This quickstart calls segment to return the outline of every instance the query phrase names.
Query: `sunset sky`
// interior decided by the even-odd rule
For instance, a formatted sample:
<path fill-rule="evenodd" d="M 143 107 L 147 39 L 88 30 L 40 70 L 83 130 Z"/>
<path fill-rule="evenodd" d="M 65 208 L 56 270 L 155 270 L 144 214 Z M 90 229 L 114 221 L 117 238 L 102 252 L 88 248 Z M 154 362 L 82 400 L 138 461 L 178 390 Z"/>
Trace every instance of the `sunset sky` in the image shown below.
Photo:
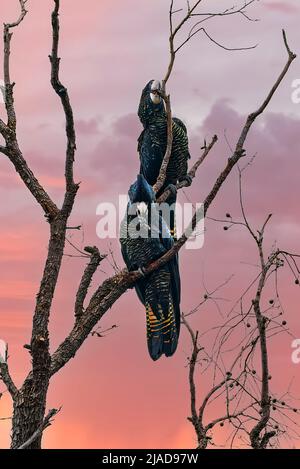
<path fill-rule="evenodd" d="M 83 226 L 83 232 L 72 234 L 71 241 L 79 247 L 96 244 L 103 254 L 112 250 L 118 266 L 123 267 L 118 240 L 98 239 L 96 207 L 102 202 L 118 202 L 119 194 L 126 194 L 138 171 L 137 139 L 141 130 L 137 110 L 141 90 L 151 78 L 163 78 L 168 62 L 168 0 L 87 0 L 83 2 L 61 0 L 61 80 L 68 88 L 75 116 L 77 136 L 75 179 L 82 182 L 70 224 Z M 146 341 L 145 312 L 131 289 L 106 314 L 101 322 L 101 329 L 119 326 L 103 338 L 89 337 L 76 356 L 51 382 L 47 408 L 63 406 L 53 425 L 44 435 L 44 448 L 187 448 L 195 446 L 195 437 L 187 417 L 190 413 L 186 361 L 191 351 L 187 333 L 183 330 L 175 357 L 152 362 L 148 355 Z M 299 55 L 300 34 L 299 29 L 300 5 L 298 0 L 259 0 L 247 12 L 259 21 L 248 22 L 241 15 L 213 19 L 207 26 L 208 33 L 227 47 L 257 47 L 250 50 L 229 52 L 214 45 L 203 35 L 196 36 L 178 55 L 169 85 L 174 115 L 184 120 L 188 129 L 193 162 L 199 155 L 204 138 L 208 140 L 216 133 L 219 138 L 218 144 L 201 167 L 192 187 L 179 193 L 180 202 L 202 202 L 230 155 L 229 145 L 234 145 L 247 115 L 259 106 L 284 66 L 287 58 L 280 31 L 285 28 L 291 48 Z M 247 213 L 256 230 L 268 214 L 273 214 L 266 236 L 266 244 L 269 248 L 276 242 L 279 247 L 300 254 L 299 196 L 299 149 L 300 105 L 292 102 L 293 81 L 300 78 L 300 62 L 298 58 L 265 113 L 251 130 L 246 147 L 248 157 L 257 156 L 244 175 L 244 196 Z M 40 208 L 20 181 L 8 159 L 0 154 L 0 338 L 9 343 L 9 368 L 17 384 L 21 385 L 30 367 L 29 353 L 22 346 L 30 341 L 32 316 L 46 253 L 49 227 Z M 63 200 L 65 143 L 64 120 L 59 101 L 49 84 L 52 0 L 27 0 L 28 15 L 14 34 L 12 41 L 11 76 L 15 83 L 15 103 L 18 119 L 18 136 L 21 149 L 32 170 L 58 204 Z M 200 302 L 206 288 L 211 291 L 234 273 L 233 280 L 223 288 L 221 306 L 224 316 L 257 273 L 257 258 L 253 243 L 238 226 L 226 233 L 221 225 L 207 221 L 204 246 L 199 250 L 182 250 L 180 257 L 182 288 L 182 311 L 189 312 Z M 85 264 L 84 259 L 65 256 L 50 323 L 52 352 L 72 328 L 75 293 Z M 293 394 L 300 399 L 300 366 L 291 362 L 291 336 L 286 334 L 274 337 L 270 350 L 272 387 L 282 396 L 293 378 Z M 300 290 L 289 271 L 284 272 L 280 281 L 281 298 L 285 311 L 285 318 L 293 337 L 300 338 Z M 227 211 L 239 219 L 238 178 L 236 169 L 224 185 L 209 213 L 210 217 L 223 218 Z M 191 324 L 201 332 L 221 322 L 221 318 L 213 303 L 209 303 L 191 318 Z M 15 20 L 19 13 L 17 0 L 1 0 L 0 23 Z M 216 11 L 238 3 L 228 0 L 203 0 L 202 11 Z M 113 272 L 110 256 L 95 277 L 91 291 Z M 0 421 L 0 448 L 9 447 L 10 421 Z M 0 401 L 0 418 L 12 415 L 9 397 L 5 393 Z M 205 375 L 198 374 L 199 398 L 208 388 Z M 223 429 L 215 431 L 216 443 L 221 442 Z M 66 254 L 77 254 L 67 242 Z M 0 118 L 5 119 L 4 105 L 0 103 Z M 178 7 L 185 6 L 185 0 L 175 0 Z M 210 411 L 214 415 L 219 411 L 212 406 Z M 300 448 L 300 439 L 293 444 Z"/>

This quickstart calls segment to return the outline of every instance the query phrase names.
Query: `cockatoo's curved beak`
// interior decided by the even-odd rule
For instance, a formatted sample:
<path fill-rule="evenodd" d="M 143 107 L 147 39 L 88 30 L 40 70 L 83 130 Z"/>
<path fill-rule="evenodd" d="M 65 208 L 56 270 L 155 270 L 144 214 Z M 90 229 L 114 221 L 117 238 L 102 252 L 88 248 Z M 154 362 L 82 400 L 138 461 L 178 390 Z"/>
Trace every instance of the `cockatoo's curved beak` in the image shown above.
<path fill-rule="evenodd" d="M 161 85 L 160 81 L 156 80 L 154 80 L 151 86 L 151 91 L 150 95 L 151 99 L 154 104 L 159 104 L 161 100 L 161 98 L 158 92 L 159 91 L 161 91 Z"/>

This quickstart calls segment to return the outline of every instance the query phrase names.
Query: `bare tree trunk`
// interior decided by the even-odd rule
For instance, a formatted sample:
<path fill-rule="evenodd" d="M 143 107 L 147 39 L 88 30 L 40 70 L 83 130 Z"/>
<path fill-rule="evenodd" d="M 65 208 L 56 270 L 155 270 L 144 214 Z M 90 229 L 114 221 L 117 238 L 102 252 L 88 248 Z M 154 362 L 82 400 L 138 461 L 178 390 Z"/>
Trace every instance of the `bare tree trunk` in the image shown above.
<path fill-rule="evenodd" d="M 17 449 L 34 434 L 36 430 L 43 422 L 46 406 L 46 400 L 49 383 L 49 376 L 44 373 L 44 379 L 42 379 L 42 372 L 40 381 L 29 380 L 24 384 L 22 392 L 15 401 L 13 408 L 12 431 L 11 449 Z M 37 439 L 30 444 L 27 449 L 41 449 L 42 432 Z"/>
<path fill-rule="evenodd" d="M 11 448 L 17 448 L 32 436 L 36 429 L 42 425 L 45 413 L 47 392 L 49 386 L 51 359 L 49 351 L 48 323 L 53 297 L 57 282 L 63 256 L 65 243 L 66 223 L 66 216 L 59 214 L 54 221 L 51 221 L 51 232 L 48 250 L 48 254 L 37 300 L 35 312 L 33 320 L 33 330 L 30 347 L 30 351 L 32 358 L 32 372 L 26 379 L 15 400 L 13 408 L 13 418 L 12 422 L 13 426 L 12 441 Z M 29 448 L 41 448 L 41 434 L 38 439 L 31 444 Z"/>

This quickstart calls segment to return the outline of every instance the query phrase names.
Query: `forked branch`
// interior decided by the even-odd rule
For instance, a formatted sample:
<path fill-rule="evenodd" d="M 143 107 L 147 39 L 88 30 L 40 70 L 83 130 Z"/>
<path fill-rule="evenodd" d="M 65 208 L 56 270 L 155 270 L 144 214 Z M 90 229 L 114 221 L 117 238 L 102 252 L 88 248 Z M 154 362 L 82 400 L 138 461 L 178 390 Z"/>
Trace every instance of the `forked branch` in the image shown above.
<path fill-rule="evenodd" d="M 52 32 L 53 36 L 52 47 L 52 53 L 49 57 L 51 64 L 51 83 L 53 88 L 61 100 L 65 116 L 66 124 L 67 145 L 65 167 L 66 191 L 63 204 L 62 211 L 67 217 L 71 212 L 76 194 L 80 186 L 74 182 L 73 170 L 75 157 L 76 145 L 76 136 L 75 132 L 73 112 L 67 89 L 61 82 L 59 76 L 60 59 L 58 56 L 59 34 L 59 16 L 60 0 L 54 0 L 55 7 L 52 13 Z"/>
<path fill-rule="evenodd" d="M 34 175 L 23 156 L 18 143 L 16 132 L 16 115 L 14 105 L 14 97 L 13 90 L 15 84 L 11 82 L 10 71 L 10 47 L 12 35 L 11 29 L 19 26 L 25 17 L 27 12 L 25 5 L 28 0 L 19 0 L 21 11 L 18 20 L 12 23 L 8 23 L 4 24 L 4 31 L 3 35 L 4 47 L 4 64 L 5 104 L 7 116 L 7 124 L 0 119 L 0 132 L 5 141 L 5 146 L 0 146 L 0 151 L 10 159 L 20 177 L 28 189 L 42 208 L 47 218 L 54 218 L 58 212 L 58 208 Z"/>

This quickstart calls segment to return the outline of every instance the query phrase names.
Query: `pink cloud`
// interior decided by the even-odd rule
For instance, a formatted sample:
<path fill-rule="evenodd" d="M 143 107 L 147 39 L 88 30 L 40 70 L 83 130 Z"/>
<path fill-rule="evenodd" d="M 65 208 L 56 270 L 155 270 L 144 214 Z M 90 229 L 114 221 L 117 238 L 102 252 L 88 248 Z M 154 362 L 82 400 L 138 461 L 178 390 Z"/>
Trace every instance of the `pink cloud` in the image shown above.
<path fill-rule="evenodd" d="M 84 120 L 80 120 L 76 121 L 75 125 L 76 129 L 79 134 L 87 135 L 91 135 L 96 134 L 99 132 L 99 121 L 95 119 L 91 119 L 87 121 Z"/>
<path fill-rule="evenodd" d="M 119 136 L 124 136 L 129 138 L 133 140 L 137 140 L 137 136 L 141 133 L 142 129 L 137 113 L 130 113 L 132 114 L 125 115 L 121 117 L 116 121 L 115 121 L 113 125 L 113 129 L 114 135 Z"/>
<path fill-rule="evenodd" d="M 285 13 L 287 14 L 291 14 L 295 13 L 299 11 L 299 8 L 294 5 L 290 4 L 286 2 L 271 2 L 269 3 L 264 3 L 263 6 L 267 9 L 271 10 L 275 12 Z"/>

